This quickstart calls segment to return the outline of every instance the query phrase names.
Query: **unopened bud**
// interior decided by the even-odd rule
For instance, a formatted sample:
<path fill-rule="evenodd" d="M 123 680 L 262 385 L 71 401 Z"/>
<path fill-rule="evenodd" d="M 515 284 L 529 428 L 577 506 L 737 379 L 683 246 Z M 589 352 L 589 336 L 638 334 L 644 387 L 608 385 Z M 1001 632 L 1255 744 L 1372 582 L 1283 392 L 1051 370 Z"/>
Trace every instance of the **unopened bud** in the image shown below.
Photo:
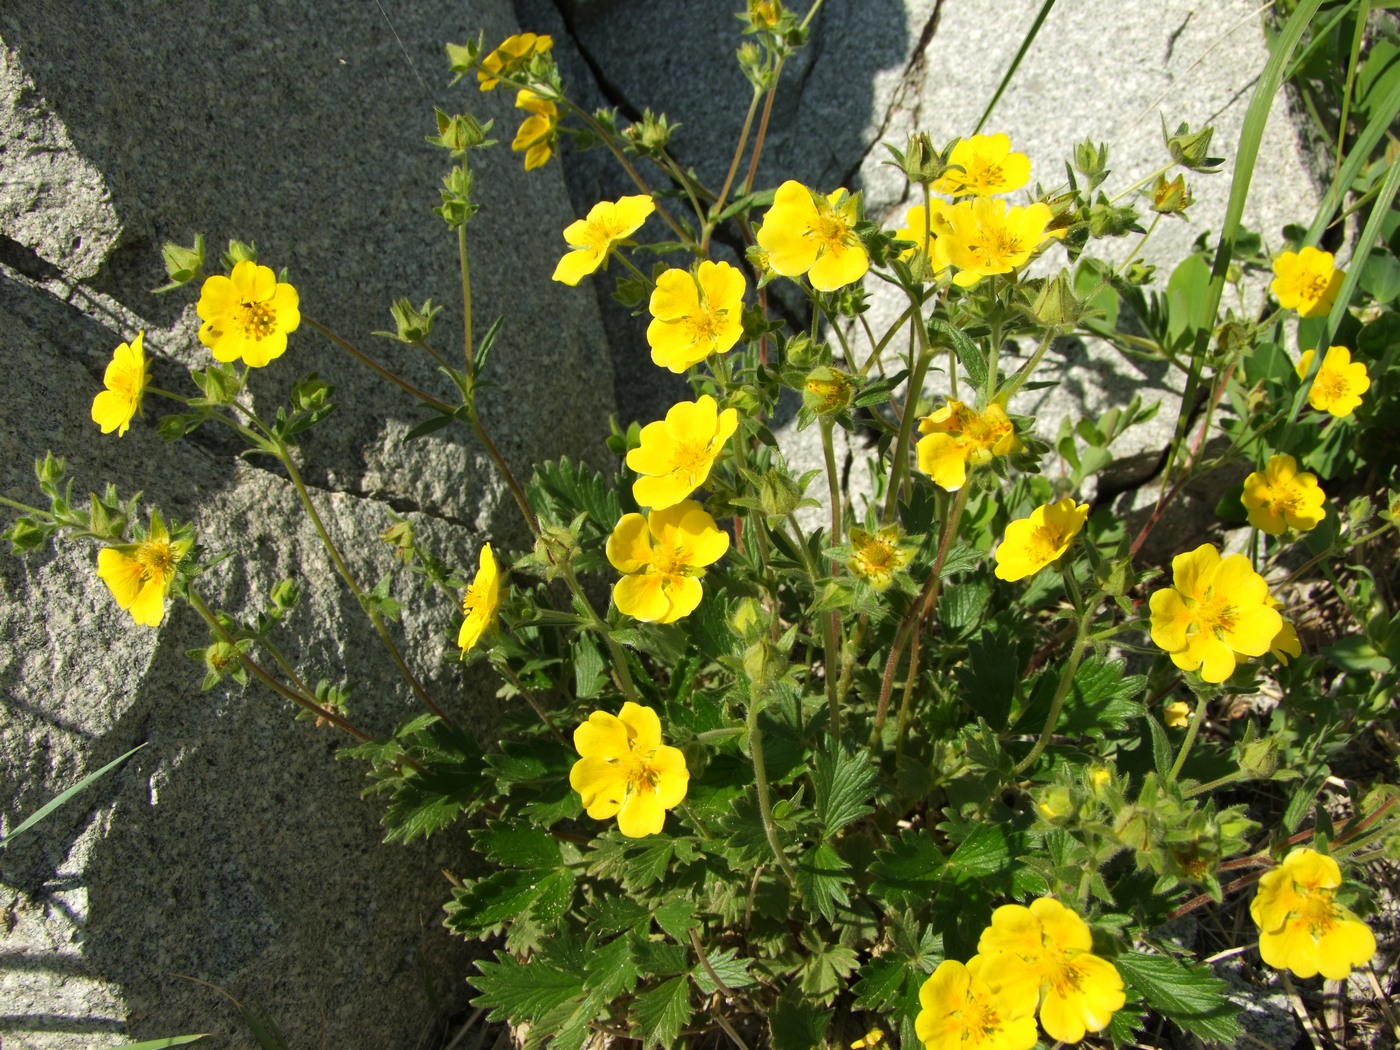
<path fill-rule="evenodd" d="M 773 467 L 760 478 L 758 498 L 763 511 L 771 520 L 784 518 L 798 507 L 802 499 L 802 493 L 798 483 L 785 472 Z"/>
<path fill-rule="evenodd" d="M 1076 298 L 1066 272 L 1062 272 L 1057 276 L 1042 283 L 1031 310 L 1032 314 L 1041 325 L 1048 328 L 1061 327 L 1073 327 L 1085 313 L 1085 304 Z"/>
<path fill-rule="evenodd" d="M 1099 143 L 1096 147 L 1092 140 L 1086 140 L 1075 147 L 1074 154 L 1074 167 L 1089 180 L 1088 190 L 1094 190 L 1110 172 L 1107 167 L 1108 149 L 1104 143 Z"/>
<path fill-rule="evenodd" d="M 1183 215 L 1194 199 L 1187 185 L 1183 174 L 1179 174 L 1169 182 L 1162 174 L 1158 176 L 1152 190 L 1150 208 L 1155 212 L 1168 215 Z"/>
<path fill-rule="evenodd" d="M 1213 126 L 1207 126 L 1195 132 L 1191 132 L 1188 124 L 1184 122 L 1180 124 L 1174 133 L 1168 133 L 1163 117 L 1163 133 L 1168 151 L 1175 162 L 1197 172 L 1208 173 L 1216 171 L 1223 162 L 1223 158 L 1209 157 L 1209 149 L 1214 131 Z"/>
<path fill-rule="evenodd" d="M 421 307 L 414 307 L 408 298 L 400 298 L 391 303 L 390 310 L 396 326 L 396 334 L 380 333 L 405 343 L 414 344 L 425 341 L 431 333 L 434 316 L 443 309 L 432 305 L 431 299 L 426 300 Z"/>

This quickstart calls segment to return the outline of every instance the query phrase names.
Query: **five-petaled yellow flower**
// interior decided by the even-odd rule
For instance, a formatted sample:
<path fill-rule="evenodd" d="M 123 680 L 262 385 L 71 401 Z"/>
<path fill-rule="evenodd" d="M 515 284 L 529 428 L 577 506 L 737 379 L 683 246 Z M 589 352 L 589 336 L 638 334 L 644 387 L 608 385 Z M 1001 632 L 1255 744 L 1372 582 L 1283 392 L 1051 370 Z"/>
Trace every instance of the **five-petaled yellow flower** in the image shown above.
<path fill-rule="evenodd" d="M 463 598 L 464 619 L 458 634 L 458 644 L 463 654 L 475 647 L 482 636 L 493 628 L 501 596 L 501 580 L 498 565 L 489 542 L 480 549 L 478 569 Z"/>
<path fill-rule="evenodd" d="M 552 276 L 554 280 L 574 286 L 583 278 L 603 266 L 612 250 L 642 226 L 655 209 L 653 197 L 643 194 L 622 197 L 615 202 L 604 201 L 594 205 L 584 219 L 577 220 L 564 229 L 563 236 L 572 249 L 561 258 Z"/>
<path fill-rule="evenodd" d="M 248 367 L 262 367 L 283 354 L 287 345 L 287 336 L 300 325 L 298 293 L 291 284 L 278 282 L 272 269 L 245 259 L 237 262 L 229 276 L 213 275 L 205 279 L 197 306 L 197 315 L 203 320 L 198 337 L 220 363 L 242 359 Z"/>
<path fill-rule="evenodd" d="M 482 59 L 477 73 L 480 91 L 494 90 L 501 75 L 511 73 L 523 66 L 535 55 L 548 52 L 552 47 L 552 36 L 529 33 L 511 35 L 497 48 Z"/>
<path fill-rule="evenodd" d="M 558 110 L 555 103 L 526 88 L 518 92 L 515 106 L 531 114 L 521 125 L 512 143 L 511 150 L 525 153 L 524 167 L 527 172 L 545 164 L 553 154 L 554 139 L 558 118 Z"/>
<path fill-rule="evenodd" d="M 1241 553 L 1222 557 L 1214 546 L 1205 543 L 1192 551 L 1175 556 L 1172 563 L 1174 586 L 1156 591 L 1150 599 L 1152 641 L 1168 653 L 1176 667 L 1188 671 L 1199 670 L 1204 681 L 1219 684 L 1231 676 L 1240 657 L 1258 657 L 1267 652 L 1282 629 L 1283 619 L 1271 604 L 1267 584 Z"/>
<path fill-rule="evenodd" d="M 613 597 L 619 611 L 645 622 L 672 623 L 696 609 L 704 593 L 700 581 L 706 567 L 719 559 L 729 549 L 729 535 L 718 529 L 713 518 L 696 501 L 686 499 L 677 505 L 651 512 L 645 517 L 634 512 L 623 516 L 610 536 L 605 550 L 610 563 L 625 576 L 614 586 Z"/>
<path fill-rule="evenodd" d="M 638 838 L 662 832 L 666 811 L 679 805 L 686 798 L 689 776 L 682 751 L 662 743 L 660 719 L 652 708 L 626 701 L 617 716 L 598 710 L 574 730 L 573 742 L 581 758 L 571 768 L 570 785 L 578 793 L 589 816 L 603 821 L 617 816 L 619 830 L 625 837 Z"/>
<path fill-rule="evenodd" d="M 1242 497 L 1250 525 L 1270 535 L 1281 535 L 1288 527 L 1308 532 L 1325 519 L 1325 494 L 1313 473 L 1298 471 L 1296 459 L 1290 455 L 1274 455 L 1267 462 L 1263 471 L 1255 471 L 1245 479 Z"/>
<path fill-rule="evenodd" d="M 1037 1043 L 1038 1033 L 1034 1017 L 1036 1001 L 1034 995 L 1011 996 L 1004 993 L 996 969 L 985 956 L 973 956 L 966 965 L 954 960 L 944 960 L 920 988 L 920 1010 L 915 1020 L 915 1032 L 927 1050 L 1029 1050 Z"/>
<path fill-rule="evenodd" d="M 1072 540 L 1084 526 L 1089 512 L 1089 504 L 1076 504 L 1073 498 L 1066 497 L 1054 503 L 1042 505 L 1034 509 L 1028 518 L 1014 520 L 1008 524 L 1004 539 L 997 549 L 995 575 L 1002 580 L 1016 581 L 1031 575 L 1060 558 L 1067 550 Z"/>
<path fill-rule="evenodd" d="M 654 364 L 680 374 L 711 355 L 727 352 L 742 336 L 742 302 L 746 289 L 746 279 L 741 271 L 726 262 L 701 261 L 695 272 L 671 268 L 661 274 L 650 297 L 649 310 L 652 316 L 646 335 Z"/>
<path fill-rule="evenodd" d="M 1334 256 L 1309 245 L 1297 253 L 1286 250 L 1273 260 L 1272 267 L 1275 274 L 1271 289 L 1283 308 L 1295 310 L 1303 317 L 1308 318 L 1328 315 L 1345 277 L 1344 271 L 1334 268 Z"/>
<path fill-rule="evenodd" d="M 105 389 L 96 395 L 91 407 L 91 417 L 104 434 L 116 431 L 119 437 L 124 436 L 133 418 L 139 412 L 144 391 L 150 379 L 146 366 L 143 343 L 144 332 L 139 332 L 130 344 L 121 343 L 114 352 L 113 358 L 107 365 L 103 380 Z"/>
<path fill-rule="evenodd" d="M 1037 899 L 1028 907 L 1005 904 L 994 911 L 991 924 L 981 935 L 977 952 L 984 958 L 983 975 L 995 974 L 1004 1001 L 1039 1003 L 1039 1020 L 1050 1038 L 1068 1043 L 1080 1042 L 1087 1032 L 1101 1032 L 1110 1022 L 1113 1012 L 1123 1007 L 1125 1000 L 1123 980 L 1112 963 L 1092 953 L 1092 933 L 1081 917 L 1054 898 Z"/>
<path fill-rule="evenodd" d="M 924 436 L 917 444 L 918 467 L 938 485 L 948 491 L 957 491 L 965 482 L 968 467 L 984 464 L 994 457 L 1012 454 L 1022 448 L 1012 423 L 1001 404 L 993 402 L 981 413 L 959 401 L 949 400 L 946 405 L 922 420 L 919 429 Z"/>
<path fill-rule="evenodd" d="M 1264 962 L 1278 969 L 1287 969 L 1300 978 L 1309 978 L 1319 973 L 1329 980 L 1345 979 L 1354 967 L 1366 964 L 1377 951 L 1373 932 L 1334 897 L 1343 880 L 1335 860 L 1305 846 L 1292 851 L 1279 866 L 1262 875 L 1250 912 L 1260 931 L 1260 952 Z"/>
<path fill-rule="evenodd" d="M 1349 416 L 1362 402 L 1361 395 L 1369 389 L 1370 381 L 1366 366 L 1361 362 L 1353 362 L 1348 347 L 1330 346 L 1309 389 L 1308 402 L 1317 411 L 1327 412 L 1338 418 Z M 1300 379 L 1306 379 L 1316 351 L 1310 349 L 1303 352 L 1296 366 L 1296 372 Z"/>
<path fill-rule="evenodd" d="M 848 564 L 854 574 L 864 579 L 877 591 L 884 591 L 893 580 L 895 574 L 907 565 L 915 552 L 913 548 L 900 545 L 901 531 L 897 525 L 881 527 L 873 533 L 860 529 L 852 529 L 850 533 L 851 556 Z"/>
<path fill-rule="evenodd" d="M 1010 139 L 1006 134 L 978 135 L 958 141 L 949 155 L 950 170 L 934 184 L 935 190 L 953 197 L 968 196 L 992 196 L 1012 192 L 1026 185 L 1030 177 L 1030 161 L 1025 154 L 1011 151 Z"/>
<path fill-rule="evenodd" d="M 1014 208 L 999 198 L 976 197 L 947 207 L 943 210 L 943 218 L 949 230 L 934 242 L 935 270 L 951 265 L 958 269 L 953 282 L 962 287 L 970 287 L 988 275 L 1009 273 L 1026 264 L 1040 248 L 1055 237 L 1046 230 L 1053 217 L 1050 207 L 1042 202 Z"/>
<path fill-rule="evenodd" d="M 158 627 L 164 618 L 165 601 L 175 577 L 177 567 L 190 550 L 193 541 L 188 538 L 172 538 L 158 513 L 153 512 L 147 535 L 134 544 L 103 548 L 97 554 L 98 573 L 120 607 L 129 613 L 138 625 Z"/>
<path fill-rule="evenodd" d="M 858 202 L 843 187 L 823 196 L 792 179 L 780 186 L 757 234 L 758 243 L 767 254 L 769 263 L 775 272 L 788 277 L 807 275 L 813 288 L 820 291 L 832 291 L 860 280 L 869 268 L 869 256 L 854 228 L 858 219 Z"/>
<path fill-rule="evenodd" d="M 633 484 L 633 497 L 639 505 L 658 510 L 676 505 L 705 483 L 714 464 L 738 426 L 737 410 L 730 408 L 720 411 L 713 396 L 703 395 L 695 401 L 678 403 L 669 409 L 664 420 L 652 422 L 641 430 L 639 447 L 627 452 L 626 465 L 641 476 Z"/>

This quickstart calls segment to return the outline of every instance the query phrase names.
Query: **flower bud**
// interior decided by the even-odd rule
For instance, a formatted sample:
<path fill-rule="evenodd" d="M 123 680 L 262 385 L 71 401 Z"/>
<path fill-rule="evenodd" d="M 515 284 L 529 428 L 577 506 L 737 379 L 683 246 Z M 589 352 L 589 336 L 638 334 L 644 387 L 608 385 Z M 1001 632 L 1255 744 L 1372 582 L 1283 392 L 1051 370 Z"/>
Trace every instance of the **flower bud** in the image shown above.
<path fill-rule="evenodd" d="M 1155 212 L 1168 215 L 1183 215 L 1194 199 L 1187 185 L 1183 174 L 1178 174 L 1175 179 L 1169 181 L 1162 175 L 1158 176 L 1152 190 L 1150 208 Z"/>
<path fill-rule="evenodd" d="M 1136 260 L 1129 265 L 1123 276 L 1128 283 L 1137 286 L 1144 286 L 1153 282 L 1155 275 L 1156 266 Z"/>
<path fill-rule="evenodd" d="M 1088 190 L 1094 190 L 1110 173 L 1107 167 L 1108 149 L 1104 143 L 1099 143 L 1096 147 L 1092 141 L 1087 139 L 1074 148 L 1074 167 L 1089 180 Z"/>
<path fill-rule="evenodd" d="M 797 482 L 785 472 L 776 468 L 771 468 L 760 478 L 758 498 L 763 512 L 771 519 L 780 519 L 785 517 L 799 506 L 802 500 L 802 492 Z"/>
<path fill-rule="evenodd" d="M 1272 737 L 1240 742 L 1235 749 L 1235 758 L 1240 769 L 1248 778 L 1259 779 L 1270 779 L 1279 768 L 1281 761 L 1278 740 Z"/>
<path fill-rule="evenodd" d="M 773 75 L 763 50 L 751 42 L 746 42 L 736 51 L 736 59 L 745 77 L 757 91 L 765 91 L 772 85 Z"/>
<path fill-rule="evenodd" d="M 1073 327 L 1085 313 L 1085 304 L 1075 297 L 1067 272 L 1063 271 L 1054 278 L 1042 282 L 1030 311 L 1038 323 L 1047 328 Z"/>
<path fill-rule="evenodd" d="M 891 146 L 886 147 L 895 158 L 893 163 L 903 171 L 911 183 L 930 185 L 942 177 L 947 168 L 946 153 L 941 154 L 934 147 L 928 134 L 924 132 L 915 132 L 910 135 L 907 141 L 905 150 L 901 151 Z"/>
<path fill-rule="evenodd" d="M 415 308 L 408 298 L 400 298 L 391 303 L 390 310 L 396 326 L 396 333 L 378 333 L 405 343 L 413 344 L 425 341 L 431 333 L 433 321 L 436 314 L 441 311 L 442 307 L 434 307 L 430 298 L 420 307 Z"/>
<path fill-rule="evenodd" d="M 395 548 L 395 553 L 405 561 L 411 557 L 415 542 L 415 532 L 412 522 L 405 519 L 396 521 L 380 533 L 381 540 Z"/>
<path fill-rule="evenodd" d="M 1077 807 L 1071 793 L 1066 787 L 1057 785 L 1048 789 L 1036 804 L 1037 813 L 1044 819 L 1053 823 L 1065 821 L 1073 816 Z"/>
<path fill-rule="evenodd" d="M 655 115 L 649 108 L 644 111 L 642 120 L 629 126 L 624 133 L 639 153 L 646 155 L 658 155 L 665 150 L 673 133 L 680 125 L 670 125 L 665 114 Z"/>
<path fill-rule="evenodd" d="M 203 234 L 197 234 L 192 248 L 187 248 L 168 241 L 161 248 L 164 264 L 171 282 L 157 291 L 170 290 L 205 276 L 204 271 L 205 244 Z"/>
<path fill-rule="evenodd" d="M 425 138 L 428 143 L 448 149 L 453 157 L 459 157 L 472 148 L 484 148 L 495 144 L 485 137 L 495 121 L 488 120 L 483 124 L 469 114 L 449 115 L 439 109 L 435 109 L 435 113 L 438 135 Z"/>
<path fill-rule="evenodd" d="M 294 608 L 299 602 L 301 595 L 301 586 L 291 579 L 283 579 L 274 586 L 271 593 L 271 600 L 276 607 L 284 611 Z"/>
<path fill-rule="evenodd" d="M 1133 232 L 1143 232 L 1137 221 L 1137 211 L 1131 206 L 1115 206 L 1101 193 L 1089 211 L 1090 230 L 1094 237 L 1115 236 L 1124 236 Z"/>
<path fill-rule="evenodd" d="M 222 256 L 223 263 L 231 271 L 238 262 L 247 261 L 256 262 L 257 254 L 255 245 L 249 244 L 236 240 L 230 240 L 227 251 Z"/>
<path fill-rule="evenodd" d="M 819 366 L 808 375 L 804 385 L 804 404 L 810 409 L 820 415 L 832 414 L 846 409 L 850 404 L 854 391 L 854 384 L 850 375 L 827 366 Z"/>
<path fill-rule="evenodd" d="M 821 344 L 814 343 L 806 334 L 798 334 L 787 341 L 783 349 L 785 363 L 796 369 L 811 369 L 822 360 L 824 348 Z"/>
<path fill-rule="evenodd" d="M 1168 133 L 1163 117 L 1163 135 L 1168 151 L 1175 162 L 1191 170 L 1203 173 L 1215 172 L 1223 162 L 1223 158 L 1209 157 L 1209 149 L 1214 130 L 1213 126 L 1207 126 L 1195 132 L 1191 132 L 1188 124 L 1184 122 L 1180 124 L 1174 133 Z"/>

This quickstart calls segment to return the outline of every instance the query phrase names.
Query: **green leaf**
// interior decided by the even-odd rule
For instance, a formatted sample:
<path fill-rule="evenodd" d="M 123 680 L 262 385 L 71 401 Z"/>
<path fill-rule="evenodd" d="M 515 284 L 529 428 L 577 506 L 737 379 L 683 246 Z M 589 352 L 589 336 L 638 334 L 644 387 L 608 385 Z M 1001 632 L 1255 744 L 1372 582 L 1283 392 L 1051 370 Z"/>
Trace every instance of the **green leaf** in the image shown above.
<path fill-rule="evenodd" d="M 683 897 L 677 897 L 656 908 L 653 914 L 659 927 L 677 941 L 683 944 L 688 941 L 688 931 L 697 925 L 694 903 Z"/>
<path fill-rule="evenodd" d="M 597 696 L 608 679 L 606 663 L 598 649 L 587 635 L 581 634 L 573 645 L 576 696 L 580 699 L 591 699 Z"/>
<path fill-rule="evenodd" d="M 589 928 L 592 933 L 599 936 L 608 936 L 638 927 L 650 919 L 650 910 L 643 904 L 629 896 L 618 894 L 607 894 L 597 898 L 585 909 L 590 920 Z"/>
<path fill-rule="evenodd" d="M 802 937 L 803 943 L 809 950 L 801 972 L 800 988 L 809 997 L 828 1002 L 845 986 L 847 977 L 858 967 L 858 958 L 854 950 L 844 945 L 823 943 L 819 934 L 811 931 L 811 935 Z"/>
<path fill-rule="evenodd" d="M 37 824 L 93 783 L 120 765 L 147 745 L 142 743 L 79 781 L 61 793 L 22 822 L 0 841 L 0 848 L 6 847 L 18 836 Z M 202 1036 L 175 1038 L 204 1038 Z"/>
<path fill-rule="evenodd" d="M 483 936 L 520 915 L 529 913 L 545 925 L 555 923 L 571 903 L 574 886 L 574 875 L 570 869 L 557 868 L 548 872 L 532 869 L 508 869 L 496 872 L 467 886 L 454 889 L 453 898 L 445 907 L 447 928 L 465 936 Z"/>
<path fill-rule="evenodd" d="M 641 1040 L 644 1050 L 655 1044 L 668 1049 L 678 1038 L 682 1027 L 688 1022 L 693 1012 L 688 977 L 679 975 L 652 990 L 638 995 L 634 1005 L 635 1027 L 632 1034 Z"/>
<path fill-rule="evenodd" d="M 579 513 L 584 513 L 593 526 L 605 533 L 611 530 L 621 516 L 621 505 L 617 493 L 608 486 L 601 474 L 583 463 L 575 465 L 566 457 L 539 466 L 527 487 L 530 505 L 543 517 L 551 519 L 553 524 L 566 525 Z"/>
<path fill-rule="evenodd" d="M 1114 963 L 1127 982 L 1141 994 L 1149 1007 L 1198 1037 L 1231 1045 L 1243 1030 L 1237 1018 L 1239 1007 L 1230 1001 L 1228 983 L 1212 975 L 1207 966 L 1189 967 L 1167 956 L 1127 952 L 1116 957 Z"/>
<path fill-rule="evenodd" d="M 978 347 L 962 330 L 942 320 L 934 319 L 929 322 L 929 332 L 931 340 L 935 346 L 952 346 L 974 390 L 986 389 L 988 371 L 986 361 L 982 351 Z"/>
<path fill-rule="evenodd" d="M 1020 657 L 1011 633 L 999 626 L 975 635 L 968 643 L 968 662 L 955 670 L 962 698 L 974 712 L 998 732 L 1007 728 L 1016 686 L 1020 678 Z"/>
<path fill-rule="evenodd" d="M 584 970 L 584 988 L 610 1002 L 626 993 L 630 993 L 635 986 L 640 975 L 632 956 L 630 937 L 625 934 L 590 952 Z"/>
<path fill-rule="evenodd" d="M 1004 870 L 1011 865 L 1013 857 L 1011 835 L 1006 827 L 995 823 L 981 823 L 974 826 L 971 832 L 947 859 L 944 868 L 945 877 L 950 875 L 959 882 L 984 880 L 989 876 Z"/>
<path fill-rule="evenodd" d="M 1135 699 L 1146 687 L 1145 676 L 1124 674 L 1124 661 L 1105 661 L 1091 656 L 1077 669 L 1055 730 L 1060 734 L 1101 736 L 1107 731 L 1125 729 L 1129 721 L 1145 715 L 1144 707 Z M 1038 678 L 1029 702 L 1018 719 L 1018 724 L 1033 726 L 1044 725 L 1058 683 L 1056 675 L 1044 674 Z"/>
<path fill-rule="evenodd" d="M 1149 714 L 1146 719 L 1150 731 L 1154 766 L 1156 772 L 1159 778 L 1166 780 L 1173 761 L 1173 751 L 1168 737 L 1164 728 L 1156 718 Z"/>
<path fill-rule="evenodd" d="M 630 940 L 631 956 L 640 973 L 646 976 L 663 976 L 667 977 L 686 972 L 692 967 L 690 947 L 663 940 L 652 940 L 637 936 Z"/>
<path fill-rule="evenodd" d="M 870 959 L 860 970 L 860 977 L 852 988 L 857 997 L 856 1004 L 857 1008 L 881 1013 L 886 1012 L 902 993 L 907 978 L 912 971 L 908 961 L 894 954 L 887 954 Z"/>
<path fill-rule="evenodd" d="M 769 1016 L 772 1050 L 812 1050 L 825 1044 L 826 1032 L 832 1017 L 832 1011 L 814 1010 L 796 985 L 788 985 Z"/>
<path fill-rule="evenodd" d="M 754 960 L 746 958 L 737 958 L 737 949 L 729 948 L 717 953 L 707 953 L 707 958 L 711 968 L 727 988 L 731 990 L 749 986 L 756 983 L 755 978 L 749 974 L 749 967 Z M 698 961 L 690 973 L 692 978 L 703 995 L 709 995 L 719 990 L 704 965 Z"/>
<path fill-rule="evenodd" d="M 867 802 L 873 791 L 877 777 L 876 769 L 864 756 L 858 757 L 846 744 L 823 750 L 816 755 L 812 774 L 816 811 L 828 837 L 834 837 L 841 829 L 873 811 Z"/>
<path fill-rule="evenodd" d="M 495 826 L 473 833 L 473 842 L 490 860 L 503 867 L 552 869 L 560 864 L 560 855 L 557 843 L 547 832 L 531 828 Z"/>
<path fill-rule="evenodd" d="M 815 909 L 829 921 L 834 921 L 839 906 L 848 907 L 850 902 L 845 886 L 850 882 L 850 867 L 828 842 L 822 841 L 811 848 L 797 861 L 797 885 L 804 904 Z"/>
<path fill-rule="evenodd" d="M 591 1022 L 605 1015 L 608 1002 L 595 992 L 582 999 L 571 999 L 546 1012 L 531 1026 L 526 1038 L 523 1050 L 542 1050 L 547 1044 L 550 1050 L 580 1050 L 587 1039 L 592 1033 Z"/>
<path fill-rule="evenodd" d="M 924 832 L 905 829 L 889 848 L 879 853 L 871 868 L 874 879 L 871 889 L 875 896 L 897 906 L 916 908 L 926 905 L 933 897 L 941 881 L 944 858 L 936 844 Z"/>
<path fill-rule="evenodd" d="M 622 879 L 625 887 L 631 890 L 645 889 L 660 880 L 665 874 L 672 857 L 674 849 L 673 842 L 668 838 L 650 845 L 637 855 L 629 858 Z"/>
<path fill-rule="evenodd" d="M 509 952 L 497 950 L 497 962 L 481 961 L 477 963 L 479 973 L 469 978 L 470 983 L 482 993 L 472 1001 L 472 1005 L 490 1008 L 487 1020 L 494 1022 L 508 1020 L 514 1023 L 536 1020 L 547 1012 L 584 993 L 581 975 L 566 972 L 537 959 L 519 962 Z"/>

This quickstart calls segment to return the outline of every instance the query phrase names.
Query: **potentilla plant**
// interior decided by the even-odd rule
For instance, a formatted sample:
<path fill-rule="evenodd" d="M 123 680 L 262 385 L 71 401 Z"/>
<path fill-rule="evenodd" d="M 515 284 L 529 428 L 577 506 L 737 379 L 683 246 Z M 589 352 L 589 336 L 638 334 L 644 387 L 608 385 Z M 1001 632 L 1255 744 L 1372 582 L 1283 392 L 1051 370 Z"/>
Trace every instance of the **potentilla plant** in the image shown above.
<path fill-rule="evenodd" d="M 655 366 L 687 376 L 693 398 L 611 434 L 605 469 L 560 458 L 519 481 L 496 448 L 475 398 L 505 316 L 479 337 L 472 318 L 468 225 L 491 196 L 475 184 L 474 152 L 494 146 L 491 123 L 439 111 L 433 142 L 451 158 L 437 210 L 461 249 L 465 345 L 456 362 L 431 341 L 437 306 L 395 302 L 393 338 L 435 356 L 445 380 L 428 394 L 303 312 L 293 283 L 237 241 L 208 276 L 203 244 L 165 249 L 173 287 L 198 286 L 199 339 L 213 354 L 188 396 L 151 387 L 141 333 L 117 348 L 91 418 L 119 439 L 158 398 L 178 406 L 155 425 L 170 440 L 215 424 L 281 464 L 420 711 L 384 740 L 357 726 L 343 687 L 289 662 L 274 638 L 298 591 L 289 579 L 251 623 L 207 605 L 199 582 L 225 556 L 113 491 L 77 506 L 52 455 L 37 470 L 49 509 L 27 507 L 7 534 L 19 551 L 56 539 L 97 542 L 96 571 L 137 627 L 157 627 L 176 600 L 209 622 L 205 685 L 253 678 L 315 720 L 355 736 L 393 839 L 465 833 L 484 867 L 452 888 L 447 927 L 494 948 L 469 976 L 478 1003 L 533 1048 L 638 1043 L 1028 1050 L 1039 1041 L 1133 1043 L 1152 1014 L 1208 1042 L 1234 1039 L 1240 1005 L 1197 952 L 1163 935 L 1165 922 L 1209 906 L 1248 909 L 1238 946 L 1300 979 L 1345 977 L 1376 954 L 1364 891 L 1343 874 L 1399 846 L 1395 788 L 1358 784 L 1345 809 L 1318 801 L 1335 750 L 1388 711 L 1400 628 L 1381 581 L 1396 525 L 1395 462 L 1371 435 L 1397 412 L 1394 306 L 1356 275 L 1391 252 L 1394 167 L 1345 269 L 1315 243 L 1330 214 L 1269 258 L 1233 215 L 1207 263 L 1207 238 L 1159 291 L 1137 255 L 1154 228 L 1190 206 L 1190 181 L 1214 172 L 1209 129 L 1168 132 L 1162 170 L 1110 194 L 1109 149 L 1085 141 L 1066 162 L 1021 154 L 1006 134 L 959 133 L 941 148 L 925 131 L 888 150 L 917 203 L 881 222 L 848 187 L 754 184 L 778 78 L 819 11 L 750 0 L 738 61 L 754 92 L 724 183 L 708 187 L 667 151 L 675 127 L 652 113 L 630 126 L 570 101 L 544 35 L 448 46 L 452 71 L 486 91 L 513 90 L 524 116 L 511 143 L 528 171 L 551 162 L 561 138 L 611 151 L 638 192 L 598 203 L 563 231 L 554 280 L 569 287 L 602 280 L 642 319 Z M 418 434 L 465 424 L 498 467 L 534 544 L 514 551 L 483 541 L 474 572 L 449 567 L 396 518 L 383 531 L 406 570 L 459 606 L 463 675 L 495 675 L 511 705 L 501 740 L 476 741 L 420 683 L 394 635 L 390 579 L 370 588 L 353 576 L 302 484 L 293 443 L 333 409 L 332 389 L 313 376 L 296 380 L 274 419 L 258 414 L 244 390 L 253 368 L 287 368 L 288 337 L 317 330 L 426 406 Z M 1015 408 L 1017 393 L 1057 382 L 1056 336 L 1092 334 L 1181 371 L 1185 388 L 1155 503 L 1131 527 L 1085 494 L 1116 438 L 1160 409 L 1136 400 L 1048 435 Z M 1162 567 L 1141 563 L 1142 544 L 1191 480 L 1229 463 L 1248 467 L 1218 512 L 1243 527 L 1226 546 L 1192 540 Z M 798 428 L 817 427 L 825 469 L 794 474 L 769 425 L 781 397 L 799 397 Z M 833 447 L 837 427 L 871 437 L 867 486 L 844 487 Z M 1256 96 L 1266 104 L 1315 3 L 1295 11 Z M 871 326 L 865 291 L 877 281 L 904 301 L 886 331 Z M 1263 314 L 1244 312 L 1244 280 L 1268 268 L 1275 276 Z M 1320 580 L 1346 609 L 1340 622 L 1316 616 L 1307 593 Z M 770 300 L 779 293 L 805 303 L 809 323 L 792 329 Z M 1123 263 L 1095 260 L 1097 243 L 1131 238 Z M 724 258 L 713 236 L 723 225 L 747 251 Z M 1013 338 L 1036 348 L 1014 371 L 1005 366 Z M 1226 287 L 1241 289 L 1240 308 L 1219 312 Z M 1272 782 L 1263 803 L 1244 784 Z"/>

